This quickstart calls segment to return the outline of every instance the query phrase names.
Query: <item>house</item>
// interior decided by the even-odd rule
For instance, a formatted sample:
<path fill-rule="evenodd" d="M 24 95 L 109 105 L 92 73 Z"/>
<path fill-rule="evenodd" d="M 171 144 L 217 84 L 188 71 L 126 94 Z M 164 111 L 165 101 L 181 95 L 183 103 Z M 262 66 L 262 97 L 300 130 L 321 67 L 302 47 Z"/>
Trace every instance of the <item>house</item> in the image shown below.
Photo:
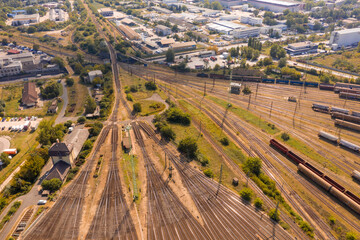
<path fill-rule="evenodd" d="M 51 158 L 54 165 L 54 166 L 59 162 L 63 162 L 71 166 L 74 164 L 74 155 L 72 149 L 73 151 L 73 146 L 72 144 L 68 144 L 61 142 L 58 141 L 58 142 L 53 143 L 48 152 Z"/>
<path fill-rule="evenodd" d="M 98 77 L 102 78 L 103 76 L 103 75 L 101 70 L 93 70 L 95 71 L 90 71 L 88 74 L 89 82 L 92 83 L 95 78 Z"/>
<path fill-rule="evenodd" d="M 163 25 L 157 25 L 155 28 L 155 32 L 159 35 L 166 36 L 171 34 L 172 32 L 170 28 Z"/>
<path fill-rule="evenodd" d="M 50 180 L 56 178 L 61 179 L 59 180 L 64 181 L 65 178 L 70 169 L 71 166 L 65 162 L 61 161 L 59 161 L 50 169 L 49 173 L 45 179 L 46 180 Z"/>
<path fill-rule="evenodd" d="M 54 100 L 50 106 L 49 107 L 47 111 L 47 113 L 54 114 L 57 112 L 58 108 L 57 100 Z"/>
<path fill-rule="evenodd" d="M 29 107 L 33 107 L 37 105 L 38 99 L 38 94 L 36 90 L 36 87 L 34 82 L 26 82 L 23 89 L 21 102 L 23 106 Z"/>

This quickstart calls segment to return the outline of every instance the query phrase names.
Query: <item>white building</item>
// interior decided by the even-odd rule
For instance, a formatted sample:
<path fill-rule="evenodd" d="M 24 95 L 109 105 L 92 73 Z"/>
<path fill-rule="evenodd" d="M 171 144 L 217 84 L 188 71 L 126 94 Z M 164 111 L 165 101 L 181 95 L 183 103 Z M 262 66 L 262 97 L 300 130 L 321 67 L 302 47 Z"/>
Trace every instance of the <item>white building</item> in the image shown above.
<path fill-rule="evenodd" d="M 262 18 L 253 17 L 249 16 L 241 16 L 241 23 L 243 23 L 251 25 L 261 25 L 262 23 Z"/>
<path fill-rule="evenodd" d="M 246 38 L 259 36 L 260 32 L 260 28 L 258 27 L 250 27 L 252 28 L 237 29 L 233 31 L 233 34 L 234 38 Z"/>
<path fill-rule="evenodd" d="M 51 21 L 55 21 L 62 22 L 66 20 L 65 17 L 65 12 L 61 9 L 50 9 L 49 14 L 49 20 Z"/>
<path fill-rule="evenodd" d="M 88 77 L 91 84 L 95 78 L 98 77 L 102 78 L 103 76 L 103 75 L 101 70 L 93 70 L 95 71 L 91 71 L 88 73 Z"/>
<path fill-rule="evenodd" d="M 239 29 L 245 28 L 245 26 L 229 21 L 217 21 L 207 24 L 206 26 L 209 30 L 214 31 L 225 34 L 230 35 L 234 30 Z"/>
<path fill-rule="evenodd" d="M 20 61 L 12 61 L 14 60 L 4 62 L 3 60 L 0 60 L 0 77 L 3 77 L 17 75 L 21 73 L 22 69 L 22 65 Z"/>
<path fill-rule="evenodd" d="M 158 35 L 161 34 L 162 36 L 166 36 L 171 34 L 172 32 L 170 28 L 163 25 L 158 25 L 155 27 L 155 31 Z"/>
<path fill-rule="evenodd" d="M 15 16 L 12 22 L 13 27 L 14 26 L 17 26 L 24 25 L 32 23 L 38 23 L 40 18 L 39 14 L 37 12 L 36 14 L 28 15 L 20 14 Z"/>
<path fill-rule="evenodd" d="M 282 12 L 287 9 L 288 9 L 293 12 L 299 11 L 299 10 L 303 9 L 304 5 L 304 3 L 298 2 L 289 1 L 275 0 L 249 0 L 249 3 L 253 6 L 257 8 L 262 8 L 265 10 L 275 12 Z"/>
<path fill-rule="evenodd" d="M 28 52 L 24 53 L 10 55 L 7 55 L 1 58 L 0 61 L 3 65 L 9 65 L 10 63 L 19 62 L 17 61 L 21 62 L 22 68 L 26 68 L 29 69 L 34 68 L 35 64 L 35 60 L 34 56 L 31 52 Z"/>
<path fill-rule="evenodd" d="M 347 29 L 338 31 L 333 31 L 331 34 L 330 40 L 329 43 L 331 45 L 337 45 L 337 47 L 356 45 L 357 45 L 360 40 L 360 28 L 355 28 L 351 29 Z"/>
<path fill-rule="evenodd" d="M 101 15 L 105 17 L 112 16 L 114 15 L 114 10 L 110 8 L 102 8 L 98 10 Z"/>

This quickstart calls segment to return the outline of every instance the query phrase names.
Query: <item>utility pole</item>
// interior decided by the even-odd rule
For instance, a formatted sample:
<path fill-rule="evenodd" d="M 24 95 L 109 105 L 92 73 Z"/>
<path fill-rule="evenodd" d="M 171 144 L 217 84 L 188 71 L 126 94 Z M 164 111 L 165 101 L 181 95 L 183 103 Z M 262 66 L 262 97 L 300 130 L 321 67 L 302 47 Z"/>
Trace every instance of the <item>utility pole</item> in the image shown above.
<path fill-rule="evenodd" d="M 213 83 L 212 92 L 214 89 L 215 81 L 215 77 L 213 77 Z"/>
<path fill-rule="evenodd" d="M 247 110 L 249 110 L 251 101 L 251 93 L 249 96 L 248 106 Z"/>
<path fill-rule="evenodd" d="M 216 194 L 217 197 L 219 192 L 222 179 L 222 174 L 223 166 L 222 163 L 220 169 L 220 173 L 218 187 Z"/>
<path fill-rule="evenodd" d="M 204 82 L 204 96 L 206 96 L 206 82 Z"/>
<path fill-rule="evenodd" d="M 272 109 L 273 105 L 273 101 L 272 100 L 271 105 L 269 117 L 271 118 Z"/>
<path fill-rule="evenodd" d="M 165 154 L 165 166 L 164 168 L 165 170 L 167 165 L 166 161 L 167 157 L 166 159 L 166 151 Z"/>
<path fill-rule="evenodd" d="M 257 83 L 256 89 L 255 102 L 256 100 L 258 91 L 259 83 Z"/>
<path fill-rule="evenodd" d="M 296 104 L 293 116 L 293 127 L 295 127 L 295 116 L 297 108 L 297 104 Z"/>

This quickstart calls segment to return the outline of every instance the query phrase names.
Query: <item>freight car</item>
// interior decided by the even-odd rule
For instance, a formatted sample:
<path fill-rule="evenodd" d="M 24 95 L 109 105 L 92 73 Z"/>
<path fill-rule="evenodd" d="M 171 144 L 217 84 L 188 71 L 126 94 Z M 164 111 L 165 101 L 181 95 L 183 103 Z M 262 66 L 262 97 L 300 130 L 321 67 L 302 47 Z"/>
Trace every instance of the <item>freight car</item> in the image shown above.
<path fill-rule="evenodd" d="M 360 100 L 360 94 L 353 93 L 341 92 L 340 91 L 339 97 L 342 98 L 353 100 Z"/>
<path fill-rule="evenodd" d="M 353 84 L 343 83 L 336 83 L 335 86 L 335 88 L 339 87 L 343 88 L 354 89 L 360 89 L 360 85 Z"/>
<path fill-rule="evenodd" d="M 287 148 L 280 143 L 274 139 L 270 139 L 270 145 L 284 154 L 298 163 L 298 170 L 311 179 L 320 186 L 339 200 L 345 204 L 350 208 L 359 214 L 360 214 L 360 199 L 355 195 L 349 191 L 348 191 L 342 186 L 319 170 L 315 167 L 287 149 Z"/>
<path fill-rule="evenodd" d="M 321 90 L 325 90 L 334 91 L 335 86 L 332 84 L 320 83 L 319 85 L 319 89 Z"/>
<path fill-rule="evenodd" d="M 303 86 L 304 84 L 304 82 L 302 81 L 290 80 L 290 85 L 292 85 Z"/>
<path fill-rule="evenodd" d="M 335 112 L 331 114 L 332 118 L 337 119 L 345 120 L 351 122 L 355 123 L 359 123 L 360 125 L 360 117 L 355 116 L 351 115 L 349 115 L 341 113 L 339 113 Z"/>
<path fill-rule="evenodd" d="M 360 181 L 360 172 L 356 170 L 353 170 L 352 175 L 353 178 L 359 181 Z"/>
<path fill-rule="evenodd" d="M 289 84 L 289 80 L 281 79 L 277 79 L 276 82 L 278 84 L 284 84 L 288 85 Z"/>
<path fill-rule="evenodd" d="M 335 121 L 335 125 L 341 126 L 346 128 L 358 131 L 360 131 L 360 125 L 358 124 L 353 123 L 337 119 Z"/>
<path fill-rule="evenodd" d="M 225 76 L 220 74 L 214 74 L 212 73 L 208 76 L 210 76 L 210 78 L 214 79 L 212 78 L 219 79 L 225 79 Z"/>
<path fill-rule="evenodd" d="M 360 112 L 358 112 L 352 111 L 351 115 L 353 116 L 360 117 Z"/>
<path fill-rule="evenodd" d="M 337 144 L 338 142 L 338 140 L 339 138 L 335 136 L 330 134 L 323 131 L 320 131 L 318 134 L 319 137 L 326 139 L 332 142 Z"/>
<path fill-rule="evenodd" d="M 262 79 L 262 83 L 275 83 L 276 80 L 274 79 Z"/>
<path fill-rule="evenodd" d="M 312 104 L 312 109 L 315 111 L 323 112 L 328 113 L 330 109 L 330 107 L 328 106 L 317 104 Z"/>
<path fill-rule="evenodd" d="M 205 73 L 199 73 L 195 76 L 199 77 L 206 78 L 210 77 L 209 76 L 209 75 Z"/>
<path fill-rule="evenodd" d="M 346 88 L 336 87 L 338 88 L 334 88 L 334 92 L 337 93 L 343 92 L 350 93 L 360 94 L 360 89 L 352 89 Z"/>
<path fill-rule="evenodd" d="M 345 140 L 341 139 L 339 142 L 339 145 L 352 150 L 356 152 L 359 152 L 360 150 L 360 146 L 357 145 Z"/>
<path fill-rule="evenodd" d="M 316 87 L 316 89 L 319 85 L 319 83 L 317 82 L 305 82 L 305 86 L 310 87 Z"/>

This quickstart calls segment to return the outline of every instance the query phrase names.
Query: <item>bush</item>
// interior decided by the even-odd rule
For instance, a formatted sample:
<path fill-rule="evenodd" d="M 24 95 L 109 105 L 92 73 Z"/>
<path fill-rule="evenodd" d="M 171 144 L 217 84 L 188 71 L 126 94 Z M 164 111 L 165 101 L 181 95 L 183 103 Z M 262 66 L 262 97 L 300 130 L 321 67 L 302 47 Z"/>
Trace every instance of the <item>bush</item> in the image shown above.
<path fill-rule="evenodd" d="M 229 139 L 226 137 L 225 137 L 221 139 L 220 142 L 222 145 L 227 146 L 229 145 Z"/>
<path fill-rule="evenodd" d="M 53 82 L 49 84 L 44 88 L 40 87 L 40 90 L 41 94 L 44 99 L 51 99 L 59 96 L 60 92 L 60 84 L 56 82 Z"/>
<path fill-rule="evenodd" d="M 168 141 L 173 140 L 175 140 L 176 136 L 175 132 L 173 130 L 170 126 L 165 126 L 160 129 L 160 133 L 162 138 Z"/>
<path fill-rule="evenodd" d="M 281 221 L 280 220 L 280 218 L 278 210 L 274 209 L 271 209 L 268 214 L 271 219 L 277 222 Z"/>
<path fill-rule="evenodd" d="M 67 128 L 71 127 L 72 123 L 71 119 L 70 121 L 69 119 L 68 121 L 64 123 L 64 126 Z"/>
<path fill-rule="evenodd" d="M 257 158 L 249 157 L 245 162 L 243 165 L 243 169 L 245 173 L 249 173 L 254 174 L 254 175 L 259 176 L 261 172 L 262 163 L 261 159 Z"/>
<path fill-rule="evenodd" d="M 207 169 L 203 171 L 205 175 L 206 176 L 210 178 L 213 178 L 214 175 L 211 169 Z"/>
<path fill-rule="evenodd" d="M 255 198 L 254 203 L 255 207 L 259 209 L 262 209 L 263 207 L 263 200 L 260 198 Z"/>
<path fill-rule="evenodd" d="M 82 116 L 77 119 L 77 123 L 82 124 L 84 124 L 86 122 L 86 118 L 83 116 Z"/>
<path fill-rule="evenodd" d="M 132 95 L 128 93 L 126 96 L 126 99 L 129 101 L 133 101 L 133 96 Z"/>
<path fill-rule="evenodd" d="M 149 81 L 145 83 L 145 86 L 147 90 L 153 91 L 157 89 L 157 88 L 156 84 L 152 81 Z"/>
<path fill-rule="evenodd" d="M 186 138 L 181 140 L 178 146 L 178 150 L 183 154 L 187 156 L 187 157 L 192 159 L 195 158 L 198 150 L 198 146 L 196 140 L 190 137 L 188 137 Z"/>
<path fill-rule="evenodd" d="M 130 91 L 134 93 L 138 91 L 137 86 L 135 85 L 131 85 L 130 87 Z"/>
<path fill-rule="evenodd" d="M 357 237 L 356 233 L 352 232 L 347 232 L 346 235 L 346 240 L 356 240 L 357 238 Z"/>
<path fill-rule="evenodd" d="M 168 109 L 166 112 L 167 119 L 168 121 L 173 123 L 177 123 L 188 126 L 191 122 L 190 115 L 186 113 L 185 113 L 181 110 L 178 108 L 175 107 Z"/>
<path fill-rule="evenodd" d="M 240 192 L 240 195 L 242 198 L 243 199 L 246 201 L 251 201 L 251 200 L 253 196 L 253 191 L 249 188 L 245 187 L 247 188 L 243 188 Z"/>
<path fill-rule="evenodd" d="M 52 192 L 59 190 L 62 184 L 62 181 L 61 180 L 57 178 L 54 178 L 50 180 L 44 180 L 41 184 L 42 188 L 46 190 L 48 190 Z"/>
<path fill-rule="evenodd" d="M 245 86 L 243 90 L 242 91 L 244 95 L 248 95 L 252 93 L 251 89 L 249 88 L 251 87 Z"/>
<path fill-rule="evenodd" d="M 287 141 L 290 139 L 290 135 L 286 133 L 282 133 L 281 136 L 282 140 Z"/>
<path fill-rule="evenodd" d="M 301 221 L 299 225 L 300 225 L 300 227 L 308 236 L 313 237 L 314 235 L 313 230 L 314 230 L 310 225 L 308 222 L 302 221 Z"/>
<path fill-rule="evenodd" d="M 136 113 L 138 113 L 142 111 L 142 107 L 140 103 L 135 103 L 133 106 L 133 111 Z"/>
<path fill-rule="evenodd" d="M 67 78 L 66 81 L 66 85 L 70 87 L 74 85 L 74 80 L 71 78 Z"/>

